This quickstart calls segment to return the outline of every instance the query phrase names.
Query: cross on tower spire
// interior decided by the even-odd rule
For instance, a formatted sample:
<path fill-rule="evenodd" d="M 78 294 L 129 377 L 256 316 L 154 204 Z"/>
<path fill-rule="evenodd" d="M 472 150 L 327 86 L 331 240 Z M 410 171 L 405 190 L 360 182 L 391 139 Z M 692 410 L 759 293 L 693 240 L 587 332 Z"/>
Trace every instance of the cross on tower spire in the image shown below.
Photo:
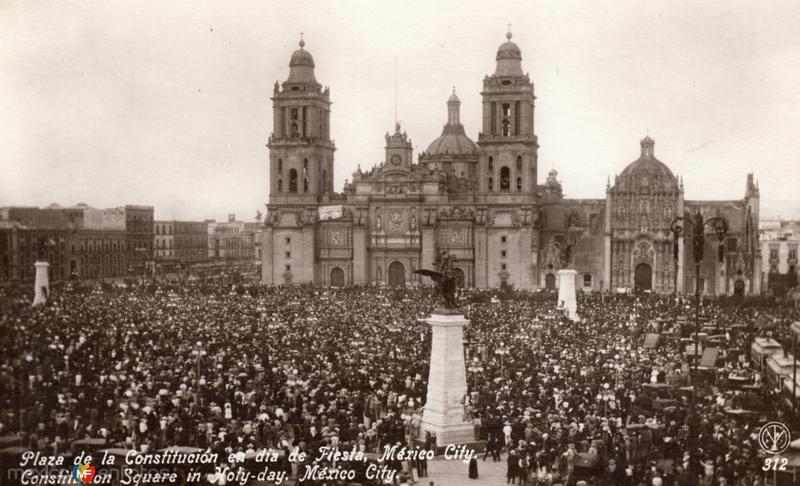
<path fill-rule="evenodd" d="M 300 36 L 301 38 L 299 44 L 301 48 L 304 47 L 305 44 L 303 36 L 305 34 L 302 32 L 300 32 Z"/>

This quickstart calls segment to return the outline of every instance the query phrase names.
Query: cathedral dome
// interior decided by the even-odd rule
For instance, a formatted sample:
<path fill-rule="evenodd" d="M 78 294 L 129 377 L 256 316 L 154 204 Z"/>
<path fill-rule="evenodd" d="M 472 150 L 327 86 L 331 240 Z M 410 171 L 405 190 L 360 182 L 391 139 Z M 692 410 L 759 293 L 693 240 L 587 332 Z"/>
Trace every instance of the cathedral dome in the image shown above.
<path fill-rule="evenodd" d="M 502 59 L 515 59 L 520 60 L 522 59 L 521 52 L 520 48 L 516 44 L 510 40 L 512 36 L 511 32 L 507 32 L 506 36 L 508 40 L 499 47 L 497 53 L 496 60 L 499 61 Z"/>
<path fill-rule="evenodd" d="M 522 76 L 521 62 L 522 58 L 520 49 L 511 39 L 513 34 L 509 31 L 506 35 L 507 41 L 502 44 L 498 49 L 496 57 L 497 62 L 495 75 L 506 76 Z"/>
<path fill-rule="evenodd" d="M 315 67 L 313 56 L 309 52 L 304 50 L 305 42 L 301 40 L 299 44 L 301 48 L 293 52 L 290 62 L 290 67 L 299 66 L 304 66 Z"/>
<path fill-rule="evenodd" d="M 446 126 L 442 135 L 433 141 L 426 150 L 426 154 L 431 156 L 436 155 L 474 155 L 478 154 L 479 149 L 476 143 L 466 136 L 463 127 Z"/>
<path fill-rule="evenodd" d="M 466 134 L 463 126 L 460 122 L 460 100 L 453 87 L 453 92 L 447 101 L 448 113 L 448 121 L 443 130 L 442 135 L 432 142 L 425 153 L 430 156 L 443 155 L 474 155 L 478 154 L 479 148 Z"/>
<path fill-rule="evenodd" d="M 660 187 L 666 189 L 671 189 L 677 187 L 677 179 L 668 166 L 654 157 L 654 140 L 649 137 L 647 137 L 641 141 L 641 154 L 640 158 L 628 165 L 619 176 L 619 181 L 624 186 L 634 188 L 639 188 L 647 186 Z"/>
<path fill-rule="evenodd" d="M 315 64 L 312 56 L 309 52 L 304 50 L 305 43 L 302 39 L 299 43 L 300 48 L 292 54 L 290 62 L 290 73 L 287 82 L 292 83 L 317 84 L 314 73 Z"/>

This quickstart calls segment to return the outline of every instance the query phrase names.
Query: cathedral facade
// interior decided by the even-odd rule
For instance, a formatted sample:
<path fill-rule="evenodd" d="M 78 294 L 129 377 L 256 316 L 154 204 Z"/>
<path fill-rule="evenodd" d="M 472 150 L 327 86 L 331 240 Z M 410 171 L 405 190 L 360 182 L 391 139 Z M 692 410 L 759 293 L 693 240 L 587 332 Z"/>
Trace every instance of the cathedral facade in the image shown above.
<path fill-rule="evenodd" d="M 509 35 L 497 51 L 495 73 L 484 77 L 482 94 L 483 122 L 476 142 L 469 138 L 460 120 L 460 101 L 454 90 L 447 102 L 447 119 L 441 135 L 414 161 L 411 140 L 398 124 L 385 137 L 385 160 L 366 172 L 359 167 L 340 194 L 333 191 L 335 145 L 330 138 L 330 91 L 316 82 L 313 58 L 303 44 L 291 55 L 289 79 L 273 87 L 273 132 L 269 139 L 270 188 L 263 243 L 262 280 L 267 285 L 306 283 L 322 286 L 373 285 L 407 286 L 422 283 L 413 270 L 436 267 L 443 254 L 451 255 L 462 286 L 484 288 L 509 286 L 525 289 L 555 288 L 558 270 L 569 267 L 577 271 L 576 287 L 585 291 L 611 291 L 694 292 L 696 279 L 692 245 L 672 238 L 672 219 L 700 212 L 706 217 L 723 217 L 729 226 L 724 240 L 708 239 L 700 272 L 700 290 L 709 295 L 759 294 L 760 256 L 758 233 L 759 192 L 751 174 L 747 177 L 744 198 L 730 201 L 685 201 L 682 181 L 655 157 L 654 141 L 648 137 L 640 141 L 640 157 L 607 184 L 605 199 L 565 199 L 556 171 L 551 171 L 542 185 L 538 183 L 538 143 L 534 123 L 534 84 L 522 69 L 522 54 Z"/>

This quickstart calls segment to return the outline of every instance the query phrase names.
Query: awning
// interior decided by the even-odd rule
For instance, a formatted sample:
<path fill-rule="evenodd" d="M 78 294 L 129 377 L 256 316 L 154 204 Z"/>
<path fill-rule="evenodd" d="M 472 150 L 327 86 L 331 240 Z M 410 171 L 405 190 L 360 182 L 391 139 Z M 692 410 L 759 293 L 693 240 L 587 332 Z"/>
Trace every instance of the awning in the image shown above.
<path fill-rule="evenodd" d="M 718 348 L 714 347 L 710 347 L 703 350 L 703 354 L 699 363 L 699 367 L 704 368 L 715 368 L 718 354 L 719 353 Z"/>
<path fill-rule="evenodd" d="M 656 333 L 648 333 L 645 338 L 644 343 L 644 347 L 647 348 L 654 348 L 657 346 L 660 336 L 660 334 Z"/>

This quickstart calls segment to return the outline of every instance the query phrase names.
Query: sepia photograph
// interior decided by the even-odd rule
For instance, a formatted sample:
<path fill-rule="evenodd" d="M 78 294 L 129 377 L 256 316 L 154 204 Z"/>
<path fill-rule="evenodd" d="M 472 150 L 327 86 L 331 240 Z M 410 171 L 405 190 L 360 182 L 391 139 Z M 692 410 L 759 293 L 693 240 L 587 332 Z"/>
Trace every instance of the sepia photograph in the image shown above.
<path fill-rule="evenodd" d="M 113 0 L 0 0 L 0 386 L 0 486 L 71 484 L 297 486 L 783 486 L 800 484 L 800 349 L 800 155 L 800 4 L 787 0 L 770 2 L 669 0 L 601 2 L 582 0 L 437 1 Z"/>

